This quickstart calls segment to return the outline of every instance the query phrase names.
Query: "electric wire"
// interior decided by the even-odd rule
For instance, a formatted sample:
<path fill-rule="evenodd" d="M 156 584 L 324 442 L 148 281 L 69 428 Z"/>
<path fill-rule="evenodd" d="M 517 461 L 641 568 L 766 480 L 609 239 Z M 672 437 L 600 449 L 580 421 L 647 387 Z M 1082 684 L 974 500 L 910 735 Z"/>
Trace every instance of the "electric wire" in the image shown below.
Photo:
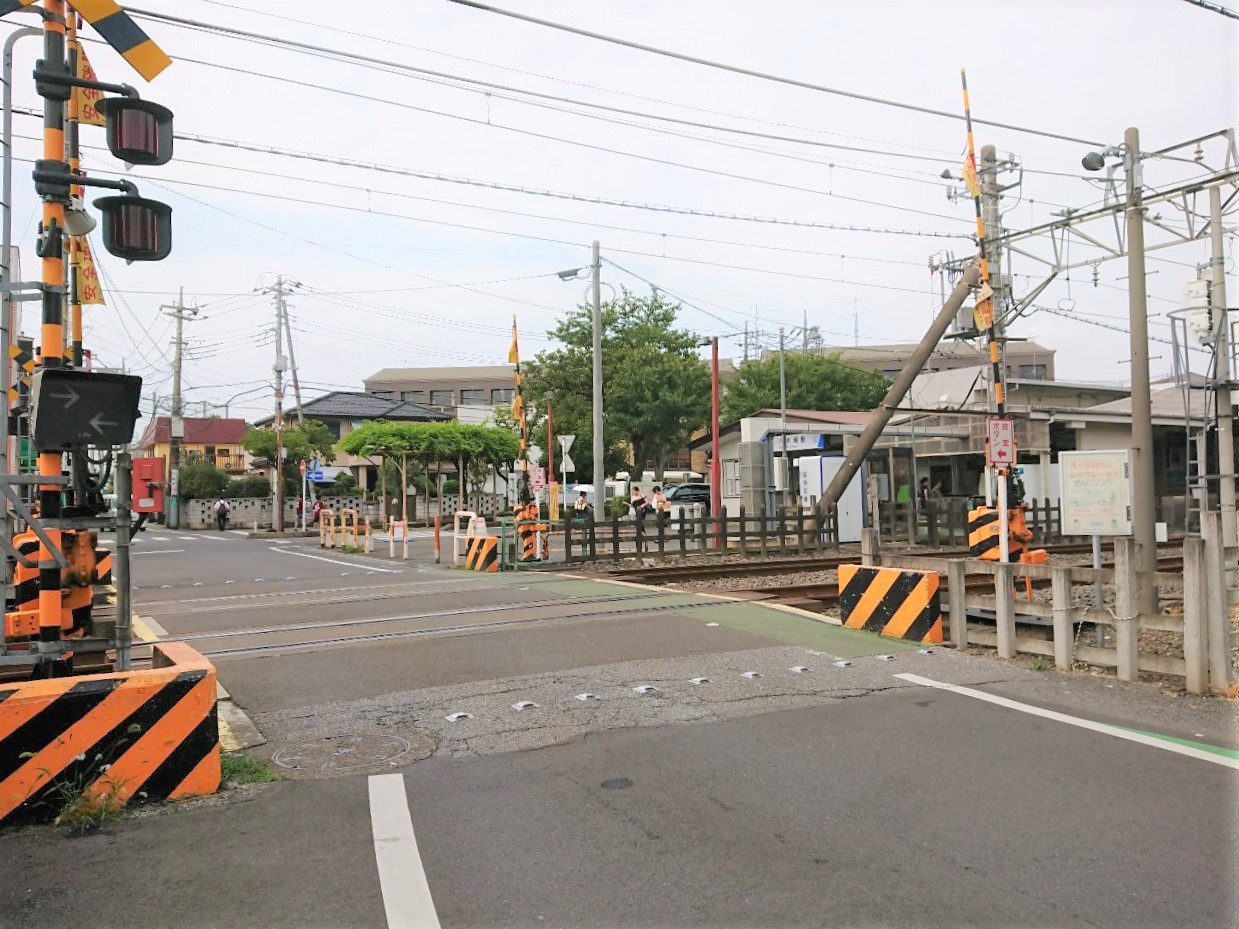
<path fill-rule="evenodd" d="M 736 74 L 874 104 L 961 121 L 965 118 L 962 114 L 835 88 L 677 52 L 591 31 L 470 0 L 446 0 L 452 3 L 616 45 Z M 974 123 L 1032 135 L 1096 147 L 1105 144 L 1091 140 L 990 120 L 973 118 Z"/>

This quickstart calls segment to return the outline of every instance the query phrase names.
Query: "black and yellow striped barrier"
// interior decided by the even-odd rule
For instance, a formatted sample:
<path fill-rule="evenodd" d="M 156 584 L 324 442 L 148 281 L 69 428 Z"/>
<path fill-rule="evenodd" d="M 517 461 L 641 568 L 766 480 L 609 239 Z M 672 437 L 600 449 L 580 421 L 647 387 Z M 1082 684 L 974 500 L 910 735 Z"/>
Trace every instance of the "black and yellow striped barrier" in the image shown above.
<path fill-rule="evenodd" d="M 968 532 L 969 554 L 983 560 L 1000 561 L 1000 532 L 999 509 L 982 506 L 968 512 Z M 1025 536 L 1032 537 L 1026 530 L 1022 509 L 1014 508 L 1009 510 L 1008 542 L 1011 561 L 1018 561 L 1025 548 Z"/>
<path fill-rule="evenodd" d="M 55 817 L 68 797 L 95 799 L 120 805 L 136 796 L 150 800 L 173 799 L 216 792 L 220 777 L 215 668 L 187 644 L 171 642 L 157 645 L 151 670 L 78 676 L 0 685 L 0 825 Z"/>
<path fill-rule="evenodd" d="M 889 637 L 921 642 L 940 643 L 944 640 L 938 573 L 842 564 L 838 570 L 839 600 L 844 627 L 871 631 Z"/>
<path fill-rule="evenodd" d="M 465 569 L 470 570 L 488 572 L 498 572 L 498 538 L 494 536 L 475 536 L 468 539 L 465 561 Z"/>

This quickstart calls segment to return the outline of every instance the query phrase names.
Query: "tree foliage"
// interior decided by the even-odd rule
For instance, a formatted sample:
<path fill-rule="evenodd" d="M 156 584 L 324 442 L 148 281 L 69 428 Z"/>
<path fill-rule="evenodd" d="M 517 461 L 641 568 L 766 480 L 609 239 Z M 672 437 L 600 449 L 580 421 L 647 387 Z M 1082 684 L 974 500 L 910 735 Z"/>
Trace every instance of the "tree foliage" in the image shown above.
<path fill-rule="evenodd" d="M 708 367 L 698 354 L 699 335 L 675 327 L 678 305 L 666 302 L 657 290 L 642 298 L 624 289 L 618 298 L 602 305 L 605 469 L 610 474 L 626 465 L 625 444 L 631 446 L 638 471 L 650 463 L 660 473 L 668 457 L 686 444 L 692 433 L 707 422 L 710 406 L 710 383 Z M 549 335 L 560 345 L 524 365 L 527 402 L 542 403 L 548 393 L 553 393 L 555 432 L 577 436 L 570 453 L 576 465 L 578 478 L 592 473 L 592 310 L 583 305 L 567 315 Z M 531 424 L 531 442 L 545 445 L 545 417 Z"/>
<path fill-rule="evenodd" d="M 179 493 L 183 499 L 215 499 L 222 495 L 229 482 L 228 474 L 212 464 L 200 459 L 186 461 L 179 469 Z"/>
<path fill-rule="evenodd" d="M 786 394 L 788 409 L 851 411 L 870 411 L 876 407 L 887 391 L 890 383 L 881 375 L 841 363 L 838 355 L 822 355 L 788 352 L 785 356 Z M 740 365 L 733 380 L 728 383 L 723 405 L 722 418 L 724 422 L 732 422 L 763 409 L 778 409 L 780 405 L 780 365 L 778 353 L 773 353 L 762 359 L 750 361 Z"/>
<path fill-rule="evenodd" d="M 317 459 L 328 465 L 334 458 L 335 437 L 327 426 L 320 421 L 308 419 L 299 425 L 286 425 L 282 431 L 283 457 L 286 467 L 289 463 L 298 464 L 303 459 Z M 250 427 L 242 440 L 243 447 L 253 455 L 260 467 L 273 467 L 276 459 L 277 438 L 275 429 Z"/>

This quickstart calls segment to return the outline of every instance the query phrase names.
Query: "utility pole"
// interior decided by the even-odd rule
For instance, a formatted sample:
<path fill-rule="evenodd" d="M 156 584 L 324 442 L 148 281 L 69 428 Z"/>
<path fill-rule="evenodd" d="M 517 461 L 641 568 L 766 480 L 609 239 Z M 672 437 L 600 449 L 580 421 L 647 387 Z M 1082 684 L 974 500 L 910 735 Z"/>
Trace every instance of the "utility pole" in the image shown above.
<path fill-rule="evenodd" d="M 1139 585 L 1137 603 L 1141 613 L 1157 614 L 1159 602 L 1154 573 L 1156 564 L 1155 497 L 1145 258 L 1143 189 L 1139 131 L 1135 127 L 1126 129 L 1124 140 L 1126 195 L 1126 221 L 1128 272 L 1131 376 L 1131 449 L 1132 519 L 1134 540 L 1136 544 L 1136 566 Z"/>
<path fill-rule="evenodd" d="M 595 518 L 604 518 L 607 511 L 605 491 L 605 453 L 603 407 L 601 284 L 600 273 L 601 265 L 599 241 L 592 242 L 592 396 L 593 481 L 595 492 Z"/>
<path fill-rule="evenodd" d="M 282 344 L 283 322 L 285 310 L 284 296 L 285 292 L 284 277 L 279 275 L 272 290 L 275 297 L 275 306 L 276 312 L 274 333 L 275 337 L 274 388 L 274 421 L 276 437 L 275 485 L 273 489 L 273 510 L 272 515 L 273 529 L 277 535 L 282 535 L 284 530 L 283 520 L 284 500 L 283 474 L 283 374 L 285 367 Z"/>
<path fill-rule="evenodd" d="M 1230 381 L 1235 374 L 1230 369 L 1231 352 L 1229 319 L 1227 309 L 1225 260 L 1220 187 L 1215 186 L 1209 189 L 1212 280 L 1210 293 L 1215 337 L 1214 347 L 1216 362 L 1216 395 L 1218 415 L 1217 440 L 1219 467 L 1219 486 L 1223 544 L 1230 547 L 1236 544 L 1239 528 L 1236 521 L 1236 493 L 1234 419 Z"/>
<path fill-rule="evenodd" d="M 789 476 L 787 465 L 787 422 L 786 418 L 787 410 L 785 361 L 785 337 L 784 328 L 780 326 L 778 331 L 779 339 L 780 414 L 781 442 L 782 446 L 780 472 L 780 483 L 779 502 L 781 507 L 786 504 L 787 483 Z"/>
<path fill-rule="evenodd" d="M 281 302 L 284 331 L 287 337 L 288 357 L 296 405 L 296 414 L 299 427 L 304 424 L 304 418 L 297 365 L 296 363 L 290 321 L 287 306 Z"/>
<path fill-rule="evenodd" d="M 745 322 L 743 348 L 743 360 L 746 364 L 749 360 L 749 326 L 747 320 Z"/>
<path fill-rule="evenodd" d="M 721 489 L 720 424 L 719 338 L 716 336 L 711 339 L 711 447 L 710 470 L 710 515 L 716 519 L 720 518 L 723 512 Z"/>
<path fill-rule="evenodd" d="M 803 311 L 802 330 L 802 352 L 807 355 L 809 348 L 809 329 L 807 321 L 807 310 Z"/>
<path fill-rule="evenodd" d="M 165 502 L 167 527 L 174 529 L 179 528 L 179 477 L 181 445 L 184 434 L 184 425 L 182 395 L 182 377 L 184 342 L 183 329 L 186 310 L 195 315 L 199 309 L 185 307 L 182 286 L 176 305 L 165 305 L 160 308 L 175 319 L 172 400 L 170 423 L 170 450 L 168 491 Z M 152 416 L 157 417 L 157 411 L 153 410 Z"/>

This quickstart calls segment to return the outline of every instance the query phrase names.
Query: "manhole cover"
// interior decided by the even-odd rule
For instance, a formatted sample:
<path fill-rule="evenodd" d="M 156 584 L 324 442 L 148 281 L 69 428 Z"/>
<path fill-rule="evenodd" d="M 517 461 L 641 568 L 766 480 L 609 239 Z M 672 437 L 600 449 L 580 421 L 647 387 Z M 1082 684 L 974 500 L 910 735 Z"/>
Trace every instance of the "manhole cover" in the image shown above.
<path fill-rule="evenodd" d="M 403 764 L 429 757 L 435 749 L 435 743 L 429 737 L 417 735 L 409 739 L 387 734 L 362 733 L 324 736 L 306 740 L 280 749 L 272 756 L 273 763 L 281 768 L 311 776 L 350 773 L 359 769 Z"/>

